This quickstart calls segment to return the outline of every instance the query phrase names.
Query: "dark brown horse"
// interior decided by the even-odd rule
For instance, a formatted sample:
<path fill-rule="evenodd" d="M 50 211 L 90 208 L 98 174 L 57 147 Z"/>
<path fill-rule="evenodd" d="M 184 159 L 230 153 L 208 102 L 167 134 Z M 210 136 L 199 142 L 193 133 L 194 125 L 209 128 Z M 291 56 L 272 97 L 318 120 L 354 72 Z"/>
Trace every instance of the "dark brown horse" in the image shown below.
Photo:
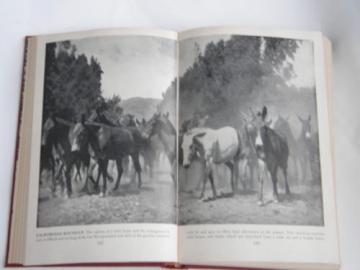
<path fill-rule="evenodd" d="M 302 150 L 299 148 L 297 140 L 296 140 L 290 125 L 289 121 L 289 117 L 285 118 L 286 117 L 279 116 L 277 120 L 275 121 L 274 126 L 274 131 L 281 136 L 286 139 L 287 142 L 289 147 L 289 160 L 291 160 L 293 165 L 293 177 L 298 180 L 299 180 L 299 173 L 297 165 L 299 158 L 299 154 Z"/>
<path fill-rule="evenodd" d="M 273 186 L 274 201 L 278 203 L 279 199 L 277 184 L 278 180 L 277 176 L 278 168 L 281 168 L 283 172 L 285 180 L 285 189 L 286 195 L 290 196 L 290 190 L 287 179 L 287 166 L 289 154 L 289 148 L 286 139 L 277 134 L 274 130 L 266 125 L 267 108 L 264 106 L 262 112 L 258 112 L 254 121 L 255 135 L 251 138 L 255 146 L 260 171 L 259 174 L 260 185 L 259 198 L 259 205 L 263 205 L 263 183 L 268 170 L 270 174 Z"/>
<path fill-rule="evenodd" d="M 122 161 L 125 157 L 130 156 L 133 162 L 134 167 L 138 177 L 138 186 L 140 189 L 142 183 L 141 176 L 141 166 L 139 160 L 139 152 L 146 139 L 137 127 L 113 127 L 99 123 L 82 121 L 76 124 L 74 131 L 74 138 L 72 146 L 72 149 L 80 149 L 86 146 L 91 157 L 98 161 L 99 169 L 99 174 L 97 184 L 98 186 L 100 177 L 101 175 L 103 178 L 103 189 L 99 195 L 105 195 L 107 191 L 107 169 L 109 160 L 115 160 L 117 165 L 118 174 L 114 190 L 118 189 L 123 171 Z"/>

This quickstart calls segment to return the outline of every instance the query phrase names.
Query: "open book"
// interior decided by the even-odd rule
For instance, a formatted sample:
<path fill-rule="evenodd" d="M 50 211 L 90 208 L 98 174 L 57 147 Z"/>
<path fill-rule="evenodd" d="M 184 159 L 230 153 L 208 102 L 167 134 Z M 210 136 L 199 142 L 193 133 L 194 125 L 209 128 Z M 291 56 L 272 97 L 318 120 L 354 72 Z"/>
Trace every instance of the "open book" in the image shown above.
<path fill-rule="evenodd" d="M 257 31 L 235 27 L 218 27 L 179 32 L 144 29 L 112 29 L 27 37 L 21 98 L 7 258 L 7 266 L 54 265 L 79 265 L 201 267 L 239 267 L 306 269 L 338 269 L 340 263 L 338 246 L 332 150 L 330 77 L 331 73 L 331 50 L 329 41 L 320 33 L 285 31 Z"/>

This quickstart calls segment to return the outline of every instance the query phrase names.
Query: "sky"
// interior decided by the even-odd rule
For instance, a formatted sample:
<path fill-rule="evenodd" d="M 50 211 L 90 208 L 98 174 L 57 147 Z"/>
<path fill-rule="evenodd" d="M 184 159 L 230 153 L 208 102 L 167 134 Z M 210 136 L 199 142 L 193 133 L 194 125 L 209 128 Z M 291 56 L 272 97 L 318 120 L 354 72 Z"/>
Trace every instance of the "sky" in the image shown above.
<path fill-rule="evenodd" d="M 133 97 L 162 98 L 162 94 L 170 85 L 172 81 L 176 76 L 176 42 L 169 39 L 145 36 L 110 36 L 105 37 L 101 37 L 72 40 L 70 41 L 77 47 L 77 54 L 85 54 L 89 59 L 93 55 L 100 64 L 104 73 L 102 75 L 102 88 L 104 97 L 111 97 L 115 94 L 119 95 L 122 99 L 127 99 Z"/>
<path fill-rule="evenodd" d="M 300 44 L 295 54 L 294 59 L 287 59 L 293 66 L 295 76 L 288 82 L 289 85 L 293 85 L 297 87 L 314 87 L 315 83 L 313 46 L 312 42 L 303 40 Z M 217 35 L 215 36 L 205 36 L 196 38 L 192 38 L 184 40 L 180 43 L 179 47 L 180 63 L 179 69 L 180 77 L 186 70 L 186 69 L 192 65 L 197 55 L 197 50 L 195 47 L 195 43 L 197 43 L 201 53 L 203 53 L 207 44 L 211 41 L 215 43 L 222 39 L 227 40 L 231 37 L 228 35 Z"/>

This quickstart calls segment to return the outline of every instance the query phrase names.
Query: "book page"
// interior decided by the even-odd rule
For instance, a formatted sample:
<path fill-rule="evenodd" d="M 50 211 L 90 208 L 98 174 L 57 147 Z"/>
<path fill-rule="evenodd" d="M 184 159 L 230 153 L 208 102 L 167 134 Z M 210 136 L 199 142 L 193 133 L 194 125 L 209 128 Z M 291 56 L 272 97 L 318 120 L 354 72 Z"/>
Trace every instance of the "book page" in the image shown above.
<path fill-rule="evenodd" d="M 181 264 L 196 265 L 242 266 L 285 268 L 336 268 L 339 263 L 333 171 L 327 94 L 328 80 L 327 76 L 328 51 L 324 50 L 323 38 L 320 33 L 257 31 L 232 27 L 189 30 L 179 34 L 179 161 L 179 260 Z"/>
<path fill-rule="evenodd" d="M 29 194 L 26 239 L 25 265 L 100 263 L 146 263 L 175 262 L 177 258 L 176 201 L 175 183 L 176 179 L 174 160 L 176 156 L 176 88 L 177 66 L 177 34 L 169 31 L 137 29 L 118 29 L 43 36 L 36 37 L 36 63 L 33 118 L 31 140 L 31 160 L 29 178 Z"/>

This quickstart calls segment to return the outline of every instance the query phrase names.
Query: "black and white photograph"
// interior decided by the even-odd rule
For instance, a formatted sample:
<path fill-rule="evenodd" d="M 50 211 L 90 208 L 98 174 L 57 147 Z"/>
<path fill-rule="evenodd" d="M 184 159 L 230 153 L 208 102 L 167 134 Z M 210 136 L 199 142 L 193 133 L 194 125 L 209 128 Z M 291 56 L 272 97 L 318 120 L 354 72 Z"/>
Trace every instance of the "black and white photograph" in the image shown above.
<path fill-rule="evenodd" d="M 148 223 L 163 223 L 174 224 L 176 220 L 176 126 L 176 94 L 177 48 L 175 40 L 159 37 L 131 35 L 127 36 L 112 36 L 92 37 L 47 43 L 46 48 L 40 161 L 37 227 L 47 227 L 92 224 Z"/>
<path fill-rule="evenodd" d="M 321 177 L 315 76 L 314 47 L 313 41 L 255 36 L 231 35 L 212 35 L 183 39 L 179 45 L 180 64 L 179 73 L 179 225 L 210 224 L 261 224 L 319 226 L 324 226 Z"/>

